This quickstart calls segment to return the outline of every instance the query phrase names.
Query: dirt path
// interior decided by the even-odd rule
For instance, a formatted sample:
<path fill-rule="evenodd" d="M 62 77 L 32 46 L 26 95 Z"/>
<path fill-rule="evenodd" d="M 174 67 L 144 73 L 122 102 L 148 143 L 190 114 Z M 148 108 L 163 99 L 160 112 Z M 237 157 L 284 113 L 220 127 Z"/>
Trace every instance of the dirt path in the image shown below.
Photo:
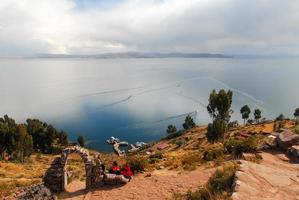
<path fill-rule="evenodd" d="M 281 199 L 290 200 L 299 200 L 299 164 L 293 164 L 282 154 L 273 152 L 271 153 L 262 153 L 263 160 L 260 164 L 252 163 L 253 162 L 242 161 L 241 171 L 237 173 L 238 180 L 237 182 L 236 193 L 234 193 L 233 198 L 235 200 L 283 200 Z"/>
<path fill-rule="evenodd" d="M 204 184 L 213 173 L 215 171 L 212 169 L 199 169 L 194 171 L 188 172 L 180 172 L 165 170 L 158 170 L 152 173 L 151 177 L 145 177 L 146 174 L 140 174 L 134 177 L 131 182 L 123 186 L 115 187 L 106 187 L 98 189 L 94 191 L 87 192 L 83 190 L 75 191 L 78 188 L 82 188 L 82 182 L 76 181 L 71 183 L 68 187 L 68 193 L 63 194 L 59 197 L 62 199 L 83 200 L 117 200 L 121 199 L 123 200 L 132 199 L 136 200 L 153 199 L 157 199 L 161 200 L 164 199 L 168 199 L 172 197 L 173 193 L 178 192 L 186 192 L 188 189 L 195 190 L 199 185 Z"/>

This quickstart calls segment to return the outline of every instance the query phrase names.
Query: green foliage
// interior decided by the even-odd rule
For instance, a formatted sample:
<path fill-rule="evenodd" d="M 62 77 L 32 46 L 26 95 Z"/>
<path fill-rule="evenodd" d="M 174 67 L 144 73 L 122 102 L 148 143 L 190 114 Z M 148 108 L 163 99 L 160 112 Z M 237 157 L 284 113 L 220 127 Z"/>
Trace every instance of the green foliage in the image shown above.
<path fill-rule="evenodd" d="M 185 119 L 185 122 L 183 124 L 183 128 L 186 130 L 190 129 L 195 127 L 196 125 L 193 120 L 193 118 L 189 115 L 187 115 Z"/>
<path fill-rule="evenodd" d="M 137 172 L 143 172 L 145 168 L 146 164 L 147 166 L 147 161 L 144 157 L 137 155 L 135 156 L 129 157 L 129 159 L 127 161 L 128 164 L 134 172 L 134 173 Z"/>
<path fill-rule="evenodd" d="M 232 121 L 228 123 L 228 129 L 238 127 L 238 125 L 239 125 L 237 120 L 233 121 Z"/>
<path fill-rule="evenodd" d="M 166 132 L 169 134 L 171 134 L 177 132 L 177 128 L 173 125 L 168 125 Z"/>
<path fill-rule="evenodd" d="M 66 132 L 62 131 L 61 130 L 58 134 L 58 143 L 63 146 L 69 145 L 68 144 L 68 137 Z"/>
<path fill-rule="evenodd" d="M 77 140 L 78 144 L 82 147 L 84 147 L 85 143 L 85 138 L 84 137 L 80 135 L 81 136 L 78 136 Z"/>
<path fill-rule="evenodd" d="M 230 116 L 232 112 L 231 108 L 232 102 L 232 98 L 233 94 L 232 91 L 228 90 L 227 93 L 225 90 L 221 89 L 218 93 L 214 89 L 211 93 L 209 99 L 209 103 L 207 107 L 207 109 L 209 113 L 213 120 L 217 118 L 217 119 L 221 119 L 228 122 L 230 118 Z"/>
<path fill-rule="evenodd" d="M 249 124 L 253 124 L 254 122 L 254 120 L 252 119 L 248 119 L 247 122 Z"/>
<path fill-rule="evenodd" d="M 181 140 L 177 140 L 175 141 L 176 147 L 177 148 L 178 148 L 187 143 L 185 142 L 187 141 L 183 140 L 179 139 Z"/>
<path fill-rule="evenodd" d="M 223 169 L 217 169 L 215 173 L 209 180 L 207 186 L 208 190 L 213 194 L 216 195 L 223 192 L 227 192 L 232 193 L 233 191 L 233 186 L 236 170 L 237 172 L 238 166 L 235 164 L 230 164 L 225 166 L 224 165 Z"/>
<path fill-rule="evenodd" d="M 285 116 L 282 114 L 281 114 L 277 117 L 276 118 L 277 121 L 281 121 L 285 119 Z"/>
<path fill-rule="evenodd" d="M 179 132 L 169 134 L 165 137 L 163 139 L 169 140 L 180 136 L 183 135 L 184 132 L 182 131 L 177 131 Z"/>
<path fill-rule="evenodd" d="M 244 105 L 240 110 L 241 116 L 242 114 L 242 119 L 244 119 L 244 123 L 245 125 L 245 121 L 249 118 L 251 111 L 248 105 Z"/>
<path fill-rule="evenodd" d="M 262 116 L 261 115 L 261 110 L 259 109 L 255 109 L 254 112 L 254 118 L 256 121 L 258 123 Z"/>
<path fill-rule="evenodd" d="M 224 138 L 224 135 L 227 129 L 227 122 L 221 119 L 218 119 L 218 118 L 214 120 L 213 123 L 209 123 L 208 125 L 207 132 L 207 138 L 209 142 L 213 142 L 221 140 Z"/>
<path fill-rule="evenodd" d="M 296 108 L 294 112 L 294 116 L 295 118 L 299 117 L 299 108 Z"/>
<path fill-rule="evenodd" d="M 0 118 L 0 158 L 4 158 L 5 155 L 9 155 L 10 159 L 17 160 L 23 162 L 26 157 L 30 156 L 33 150 L 39 151 L 45 153 L 51 153 L 54 148 L 54 144 L 57 140 L 58 134 L 55 128 L 51 125 L 49 125 L 37 119 L 27 119 L 27 124 L 18 124 L 11 118 L 6 115 L 2 118 Z M 67 134 L 66 139 L 67 141 Z"/>
<path fill-rule="evenodd" d="M 163 157 L 162 153 L 159 152 L 154 154 L 149 156 L 149 163 L 151 164 L 155 163 L 159 160 L 163 158 Z"/>
<path fill-rule="evenodd" d="M 243 140 L 240 140 L 232 138 L 224 142 L 224 146 L 226 151 L 236 157 L 242 157 L 243 153 L 250 152 L 255 152 L 257 147 L 257 141 L 255 136 L 251 136 Z"/>
<path fill-rule="evenodd" d="M 232 112 L 233 112 L 231 108 L 232 102 L 232 98 L 233 94 L 231 90 L 226 91 L 222 89 L 217 93 L 214 89 L 211 93 L 209 99 L 209 103 L 207 107 L 207 109 L 209 113 L 213 120 L 213 123 L 208 125 L 207 136 L 208 140 L 211 141 L 216 141 L 220 139 L 223 139 L 224 135 L 225 131 L 226 133 L 228 123 L 230 119 Z"/>
<path fill-rule="evenodd" d="M 197 191 L 193 192 L 192 191 L 188 191 L 186 195 L 185 194 L 187 200 L 218 200 L 222 199 L 223 200 L 230 199 L 234 189 L 234 182 L 235 174 L 238 169 L 238 165 L 234 164 L 235 163 L 231 163 L 226 165 L 221 169 L 217 169 L 215 173 L 214 174 L 204 186 L 200 187 Z M 183 199 L 180 195 L 176 195 L 177 198 Z"/>

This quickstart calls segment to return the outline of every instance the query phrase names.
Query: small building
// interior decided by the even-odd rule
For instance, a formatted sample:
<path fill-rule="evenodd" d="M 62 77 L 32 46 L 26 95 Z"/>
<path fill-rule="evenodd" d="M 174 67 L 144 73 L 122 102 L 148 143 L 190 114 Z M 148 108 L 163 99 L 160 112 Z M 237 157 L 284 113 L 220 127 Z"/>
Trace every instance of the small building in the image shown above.
<path fill-rule="evenodd" d="M 160 151 L 165 149 L 169 147 L 169 144 L 165 143 L 161 143 L 163 144 L 159 144 L 157 147 L 157 150 L 161 150 Z"/>

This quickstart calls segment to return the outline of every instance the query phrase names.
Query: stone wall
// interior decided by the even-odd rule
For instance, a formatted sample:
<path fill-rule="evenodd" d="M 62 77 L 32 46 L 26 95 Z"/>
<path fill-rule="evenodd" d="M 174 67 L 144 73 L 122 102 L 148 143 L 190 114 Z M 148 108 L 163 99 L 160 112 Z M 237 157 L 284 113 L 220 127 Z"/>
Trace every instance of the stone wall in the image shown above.
<path fill-rule="evenodd" d="M 85 165 L 86 177 L 86 189 L 98 187 L 103 185 L 103 177 L 101 176 L 99 162 L 93 162 L 90 158 L 88 150 L 80 147 L 78 146 L 72 146 L 74 147 L 69 147 L 63 150 L 60 157 L 55 158 L 51 165 L 51 167 L 47 170 L 45 175 L 44 178 L 44 183 L 51 191 L 56 193 L 64 191 L 67 184 L 67 175 L 66 166 L 68 155 L 75 153 L 80 155 L 83 160 Z"/>
<path fill-rule="evenodd" d="M 54 195 L 53 195 L 51 191 L 43 184 L 36 184 L 38 185 L 33 185 L 29 187 L 23 189 L 15 193 L 12 197 L 8 197 L 7 199 L 11 199 L 26 200 L 55 200 L 58 198 Z"/>

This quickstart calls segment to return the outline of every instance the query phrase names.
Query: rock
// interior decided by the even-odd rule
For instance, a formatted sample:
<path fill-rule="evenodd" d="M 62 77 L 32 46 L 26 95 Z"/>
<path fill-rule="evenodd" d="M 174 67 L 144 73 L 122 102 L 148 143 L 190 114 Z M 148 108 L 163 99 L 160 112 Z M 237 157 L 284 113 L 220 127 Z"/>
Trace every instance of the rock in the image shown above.
<path fill-rule="evenodd" d="M 299 157 L 299 145 L 295 145 L 291 147 L 290 147 L 288 151 L 289 151 L 290 154 L 296 157 Z"/>
<path fill-rule="evenodd" d="M 159 166 L 159 169 L 164 169 L 166 167 L 162 166 Z"/>
<path fill-rule="evenodd" d="M 151 177 L 151 173 L 148 173 L 144 176 L 147 177 Z"/>
<path fill-rule="evenodd" d="M 297 144 L 299 144 L 299 135 L 289 130 L 284 129 L 284 131 L 280 133 L 279 134 L 276 139 L 277 139 L 277 143 L 280 148 L 287 149 L 287 148 Z"/>

